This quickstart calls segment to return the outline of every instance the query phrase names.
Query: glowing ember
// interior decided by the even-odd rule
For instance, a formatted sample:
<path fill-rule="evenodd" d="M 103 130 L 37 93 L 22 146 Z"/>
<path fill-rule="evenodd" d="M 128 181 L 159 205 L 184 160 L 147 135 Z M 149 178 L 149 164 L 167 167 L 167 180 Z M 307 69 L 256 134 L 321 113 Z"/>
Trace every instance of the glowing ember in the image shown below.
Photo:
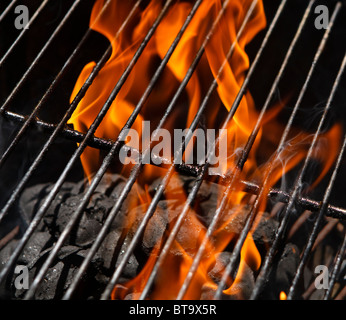
<path fill-rule="evenodd" d="M 280 300 L 287 300 L 287 296 L 285 292 L 282 291 L 280 294 Z"/>

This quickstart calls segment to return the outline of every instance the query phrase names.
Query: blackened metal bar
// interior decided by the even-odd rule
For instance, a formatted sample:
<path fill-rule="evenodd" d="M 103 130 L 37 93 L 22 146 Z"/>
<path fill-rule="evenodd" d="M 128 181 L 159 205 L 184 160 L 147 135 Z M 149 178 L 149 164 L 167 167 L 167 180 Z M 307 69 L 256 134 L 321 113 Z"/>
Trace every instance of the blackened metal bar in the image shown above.
<path fill-rule="evenodd" d="M 346 146 L 346 136 L 345 136 L 343 144 L 339 154 L 335 168 L 331 177 L 326 191 L 323 200 L 321 208 L 316 220 L 312 231 L 309 237 L 308 242 L 304 251 L 290 288 L 288 294 L 287 299 L 290 300 L 294 299 L 295 297 L 297 286 L 299 281 L 302 276 L 303 272 L 313 247 L 317 237 L 319 229 L 324 217 L 329 201 L 332 190 L 334 186 L 335 181 L 341 165 L 341 162 L 343 158 Z"/>
<path fill-rule="evenodd" d="M 88 146 L 100 150 L 110 151 L 116 142 L 112 140 L 107 140 L 102 138 L 92 137 L 88 143 Z M 197 178 L 203 168 L 199 166 L 186 164 L 176 164 L 176 168 L 179 173 L 195 177 Z M 61 136 L 77 143 L 81 143 L 85 137 L 85 134 L 67 127 L 61 130 Z M 306 210 L 317 212 L 320 210 L 321 203 L 317 201 L 302 197 L 297 198 L 297 204 Z M 290 199 L 290 194 L 282 190 L 271 188 L 268 194 L 268 198 L 275 198 L 276 201 L 284 203 L 288 203 Z M 326 216 L 337 219 L 346 220 L 346 210 L 342 208 L 331 205 L 328 205 Z M 241 180 L 238 182 L 240 190 L 256 195 L 260 192 L 260 187 L 257 183 Z M 33 125 L 34 125 L 48 133 L 52 133 L 58 127 L 55 125 L 35 119 Z M 9 111 L 5 111 L 4 118 L 21 123 L 25 122 L 26 117 Z M 159 165 L 153 163 L 153 165 L 165 168 L 170 167 L 165 163 L 172 163 L 174 159 L 167 159 L 163 157 L 153 155 L 154 158 L 158 160 L 157 162 L 163 164 Z M 223 175 L 219 175 L 217 178 L 220 185 L 228 186 L 230 180 L 233 176 L 227 177 Z M 130 152 L 135 156 L 141 157 L 140 151 L 131 147 L 124 145 L 125 150 Z M 204 180 L 215 182 L 216 175 L 208 176 L 204 176 Z M 237 190 L 235 185 L 233 190 Z"/>
<path fill-rule="evenodd" d="M 12 1 L 1 14 L 0 17 L 0 24 L 4 18 L 13 7 L 18 0 L 12 0 Z"/>
<path fill-rule="evenodd" d="M 81 48 L 92 32 L 92 25 L 87 31 L 79 43 L 58 74 L 46 92 L 32 112 L 29 116 L 25 118 L 25 122 L 0 158 L 0 169 L 10 154 L 16 146 L 28 128 L 32 123 L 35 119 L 38 113 L 54 91 L 56 87 L 59 83 L 74 60 Z M 95 23 L 97 22 L 104 12 L 112 0 L 108 0 L 104 5 L 102 9 L 96 18 Z"/>
<path fill-rule="evenodd" d="M 187 201 L 174 226 L 153 268 L 153 269 L 140 297 L 140 300 L 144 300 L 147 296 L 152 285 L 156 277 L 160 267 L 165 259 L 176 236 L 193 202 L 202 183 L 202 181 L 209 167 L 209 163 L 210 153 L 208 153 L 206 163 L 199 174 L 189 194 Z M 271 35 L 288 0 L 283 0 L 280 5 L 263 41 L 249 70 L 240 90 L 222 127 L 222 128 L 226 128 L 229 122 L 233 117 L 234 114 L 240 103 L 241 99 L 246 91 L 249 82 L 256 68 Z M 214 145 L 218 145 L 219 138 L 218 138 Z"/>
<path fill-rule="evenodd" d="M 15 263 L 20 253 L 35 230 L 56 194 L 61 187 L 66 176 L 75 161 L 79 158 L 80 154 L 81 148 L 85 148 L 88 140 L 94 133 L 102 120 L 107 108 L 111 105 L 110 97 L 107 103 L 102 109 L 103 113 L 97 117 L 86 135 L 85 139 L 80 145 L 74 154 L 74 156 L 69 162 L 63 173 L 54 187 L 52 191 L 45 200 L 44 204 L 37 213 L 12 254 L 11 258 L 2 270 L 0 274 L 0 284 L 5 280 L 7 275 Z M 93 71 L 93 77 L 91 74 L 75 98 L 76 104 L 72 103 L 69 110 L 71 112 L 67 112 L 52 136 L 49 139 L 39 155 L 30 168 L 13 193 L 11 197 L 0 214 L 0 221 L 4 216 L 22 191 L 24 186 L 46 153 L 49 147 L 60 131 L 65 125 L 70 116 L 80 100 L 84 95 L 87 89 L 91 84 L 95 77 L 106 61 L 106 58 L 104 60 L 100 61 Z M 165 2 L 166 3 L 153 25 L 148 32 L 145 38 L 139 47 L 131 61 L 114 89 L 113 93 L 119 92 L 122 86 L 125 82 L 129 74 L 147 45 L 157 27 L 167 11 L 173 0 Z M 110 46 L 103 57 L 106 57 L 110 54 L 112 49 Z"/>
<path fill-rule="evenodd" d="M 332 273 L 327 291 L 324 297 L 324 300 L 329 300 L 331 297 L 336 280 L 337 277 L 340 271 L 340 270 L 342 263 L 344 260 L 346 252 L 346 232 L 344 238 L 342 245 L 338 254 L 336 260 Z"/>
<path fill-rule="evenodd" d="M 66 123 L 71 116 L 89 88 L 107 61 L 112 51 L 112 47 L 110 44 L 109 46 L 101 58 L 93 69 L 89 76 L 73 100 L 68 109 L 59 123 L 55 128 L 52 134 L 49 138 L 32 164 L 26 173 L 12 193 L 10 198 L 7 202 L 3 208 L 0 213 L 0 223 L 8 212 L 17 199 L 24 188 L 26 184 L 31 177 L 47 153 L 50 147 L 61 132 L 62 132 L 66 125 Z M 136 10 L 135 6 L 131 11 L 128 16 L 119 29 L 113 41 L 115 41 L 119 36 L 131 19 Z M 15 114 L 11 114 L 12 118 L 18 117 Z M 9 112 L 6 113 L 9 115 Z"/>
<path fill-rule="evenodd" d="M 72 15 L 75 10 L 79 4 L 81 0 L 75 0 L 71 7 L 48 40 L 38 54 L 30 66 L 26 71 L 11 93 L 7 98 L 3 105 L 1 106 L 0 111 L 0 116 L 7 109 L 10 103 L 11 103 L 18 92 L 27 79 L 30 74 L 34 69 L 44 54 L 55 38 L 62 29 L 67 21 Z M 2 63 L 4 57 L 0 62 L 0 68 Z M 44 4 L 48 1 L 46 1 L 42 3 Z M 24 28 L 23 32 L 26 30 Z"/>
<path fill-rule="evenodd" d="M 2 67 L 7 58 L 19 42 L 21 39 L 29 29 L 30 25 L 31 26 L 38 16 L 42 11 L 49 1 L 50 0 L 44 0 L 31 18 L 28 23 L 27 27 L 23 29 L 19 35 L 16 39 L 12 44 L 10 48 L 8 49 L 4 55 L 0 60 L 0 68 Z"/>
<path fill-rule="evenodd" d="M 236 264 L 238 260 L 241 249 L 249 232 L 258 210 L 259 205 L 265 198 L 267 196 L 266 191 L 273 168 L 274 163 L 280 156 L 281 151 L 283 150 L 289 133 L 296 115 L 300 107 L 309 85 L 317 64 L 323 52 L 330 34 L 332 27 L 342 5 L 337 5 L 327 30 L 324 35 L 313 60 L 312 65 L 307 76 L 296 103 L 293 109 L 280 141 L 279 145 L 272 158 L 264 175 L 264 180 L 255 201 L 250 210 L 250 212 L 245 225 L 241 233 L 233 251 L 229 262 L 225 270 L 222 278 L 218 286 L 215 298 L 220 298 L 222 293 L 223 288 L 227 280 L 228 276 L 234 276 L 236 268 Z"/>
<path fill-rule="evenodd" d="M 101 299 L 108 299 L 122 272 L 129 258 L 139 241 L 149 220 L 155 211 L 158 203 L 171 177 L 175 171 L 175 167 L 174 165 L 184 152 L 184 148 L 189 142 L 193 134 L 193 132 L 197 127 L 200 121 L 200 119 L 207 105 L 211 95 L 217 87 L 217 80 L 220 78 L 223 71 L 235 48 L 236 44 L 255 8 L 257 3 L 257 0 L 252 2 L 252 4 L 237 35 L 237 39 L 233 42 L 225 60 L 219 70 L 217 75 L 209 89 L 207 94 L 194 118 L 184 142 L 176 153 L 173 164 L 166 174 L 158 187 L 154 196 L 148 208 L 129 245 L 111 279 L 101 297 Z M 214 25 L 217 26 L 219 18 L 221 18 L 225 9 L 227 8 L 229 1 L 225 1 L 216 22 Z M 145 151 L 150 152 L 150 147 Z M 214 32 L 212 27 L 211 33 Z M 206 39 L 210 38 L 208 35 Z"/>
<path fill-rule="evenodd" d="M 346 67 L 346 54 L 343 59 L 342 63 L 327 103 L 323 113 L 319 124 L 317 130 L 314 135 L 314 137 L 304 162 L 303 168 L 301 170 L 296 182 L 289 202 L 284 212 L 283 217 L 278 228 L 276 232 L 274 241 L 265 258 L 264 263 L 258 276 L 256 282 L 254 289 L 250 298 L 252 300 L 257 299 L 260 294 L 269 272 L 276 252 L 278 249 L 282 238 L 286 229 L 288 221 L 289 221 L 290 213 L 294 206 L 296 199 L 300 192 L 303 185 L 302 179 L 306 172 L 309 163 L 313 154 L 316 143 L 326 119 L 327 115 L 335 96 L 338 87 Z"/>
<path fill-rule="evenodd" d="M 94 178 L 88 190 L 85 194 L 79 206 L 69 221 L 68 225 L 60 236 L 52 251 L 38 273 L 24 299 L 31 299 L 33 296 L 38 286 L 42 280 L 50 265 L 54 260 L 69 233 L 70 233 L 74 225 L 77 221 L 79 217 L 83 212 L 91 197 L 96 187 L 99 183 L 105 172 L 107 167 L 109 166 L 120 143 L 119 142 L 114 145 L 114 150 L 110 151 L 106 158 L 110 161 L 102 164 L 101 168 L 105 170 L 102 174 L 98 172 Z M 197 0 L 173 42 L 151 80 L 147 88 L 125 126 L 126 129 L 122 129 L 119 135 L 121 138 L 125 133 L 127 128 L 132 126 L 140 111 L 147 100 L 160 77 L 168 62 L 179 43 L 182 37 L 202 2 L 202 0 Z M 74 279 L 80 279 L 77 275 Z"/>
<path fill-rule="evenodd" d="M 88 143 L 88 146 L 96 149 L 101 150 L 110 151 L 116 142 L 116 141 L 96 137 L 92 137 Z M 81 143 L 85 138 L 85 134 L 70 128 L 66 126 L 61 132 L 61 137 L 65 138 L 69 140 L 77 143 Z M 188 164 L 178 164 L 177 169 L 180 173 L 196 176 L 200 170 L 199 166 Z M 33 121 L 33 125 L 37 126 L 40 130 L 48 133 L 52 133 L 56 129 L 56 125 L 39 120 L 36 117 Z M 168 159 L 155 154 L 151 154 L 153 159 L 157 163 L 151 163 L 152 165 L 164 168 L 168 168 L 169 164 L 173 162 L 172 158 Z M 10 120 L 14 121 L 18 123 L 25 123 L 27 117 L 22 115 L 17 114 L 9 111 L 5 111 L 4 118 Z M 142 154 L 138 149 L 125 145 L 123 147 L 126 152 L 131 153 L 134 159 L 142 160 Z"/>
<path fill-rule="evenodd" d="M 277 77 L 275 80 L 268 98 L 264 106 L 261 111 L 261 113 L 259 117 L 259 121 L 257 121 L 256 126 L 252 132 L 250 138 L 249 138 L 245 147 L 242 151 L 242 157 L 239 162 L 239 168 L 242 169 L 244 165 L 247 160 L 249 154 L 255 141 L 261 126 L 264 115 L 266 111 L 269 106 L 271 101 L 274 96 L 280 82 L 283 74 L 291 57 L 293 51 L 300 37 L 309 15 L 311 11 L 312 7 L 317 0 L 310 0 L 307 9 L 304 14 L 303 18 L 299 26 L 296 34 L 286 55 Z"/>

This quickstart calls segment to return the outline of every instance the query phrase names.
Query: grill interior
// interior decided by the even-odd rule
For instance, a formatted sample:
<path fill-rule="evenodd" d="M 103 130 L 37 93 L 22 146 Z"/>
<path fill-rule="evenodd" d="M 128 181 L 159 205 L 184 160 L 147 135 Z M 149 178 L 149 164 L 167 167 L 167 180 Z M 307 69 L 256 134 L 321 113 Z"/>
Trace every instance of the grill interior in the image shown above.
<path fill-rule="evenodd" d="M 95 1 L 22 1 L 29 9 L 31 22 L 28 30 L 16 30 L 13 22 L 17 16 L 13 11 L 19 1 L 1 1 L 0 8 L 0 78 L 1 105 L 0 112 L 0 176 L 0 215 L 1 293 L 4 298 L 15 299 L 130 298 L 122 288 L 127 272 L 133 277 L 139 274 L 149 257 L 139 258 L 133 272 L 126 271 L 143 240 L 143 234 L 160 204 L 167 189 L 171 188 L 177 171 L 183 181 L 188 181 L 186 200 L 179 209 L 171 231 L 160 246 L 155 265 L 137 298 L 144 299 L 151 298 L 151 292 L 172 243 L 182 227 L 189 210 L 203 195 L 205 183 L 211 183 L 222 190 L 222 197 L 213 210 L 206 228 L 211 235 L 224 212 L 228 210 L 227 199 L 235 188 L 241 188 L 251 195 L 247 214 L 229 255 L 225 260 L 223 270 L 215 289 L 205 291 L 201 298 L 227 298 L 223 292 L 230 278 L 234 279 L 238 271 L 241 250 L 258 212 L 258 199 L 268 198 L 267 210 L 275 222 L 271 241 L 263 247 L 261 267 L 254 274 L 254 282 L 250 291 L 230 298 L 267 299 L 280 299 L 280 292 L 285 292 L 288 299 L 345 299 L 346 199 L 343 195 L 346 170 L 344 156 L 345 140 L 342 134 L 335 161 L 316 189 L 307 190 L 322 169 L 312 158 L 317 147 L 324 148 L 316 140 L 339 122 L 344 127 L 346 94 L 341 89 L 345 85 L 346 41 L 345 9 L 341 1 L 263 1 L 268 24 L 246 48 L 250 61 L 250 67 L 230 111 L 220 110 L 217 121 L 218 128 L 232 120 L 244 95 L 250 91 L 259 113 L 279 104 L 284 106 L 277 119 L 283 125 L 279 135 L 289 138 L 303 130 L 313 138 L 305 159 L 267 192 L 264 178 L 260 181 L 239 180 L 258 132 L 255 126 L 239 155 L 237 167 L 224 176 L 209 176 L 208 165 L 162 165 L 163 179 L 149 182 L 151 199 L 130 238 L 126 238 L 128 230 L 121 231 L 115 247 L 107 247 L 111 240 L 110 231 L 128 205 L 127 201 L 141 182 L 142 166 L 123 170 L 118 160 L 121 145 L 119 138 L 115 141 L 96 136 L 95 131 L 110 105 L 105 104 L 92 127 L 80 133 L 67 123 L 77 105 L 112 53 L 107 38 L 88 28 L 90 16 Z M 90 182 L 85 181 L 80 156 L 87 146 L 101 151 L 103 159 Z M 173 298 L 184 299 L 207 247 L 206 237 L 197 249 L 182 286 Z M 190 127 L 199 128 L 208 115 L 208 104 L 219 84 L 213 80 Z M 259 147 L 258 162 L 263 163 L 278 150 L 280 140 L 268 134 Z M 14 268 L 25 263 L 31 271 L 29 289 L 20 291 L 14 287 Z M 98 62 L 75 100 L 70 104 L 70 96 L 81 70 L 90 61 Z M 317 30 L 314 26 L 316 6 L 322 4 L 330 8 L 329 30 Z M 330 280 L 328 289 L 318 290 L 314 285 L 316 263 L 328 265 Z M 112 93 L 113 99 L 123 86 L 137 60 L 135 55 Z M 148 41 L 174 1 L 166 1 L 161 13 L 148 32 Z M 290 266 L 286 281 L 272 279 L 280 264 Z M 153 90 L 169 60 L 160 61 L 152 79 Z M 85 213 L 100 223 L 95 227 L 81 227 Z M 291 266 L 288 251 L 291 245 L 300 250 Z M 204 51 L 197 52 L 189 71 L 193 74 Z M 257 1 L 253 0 L 245 16 L 244 25 L 256 9 Z M 106 250 L 110 263 L 106 272 L 104 257 L 99 256 L 100 248 Z M 145 8 L 149 1 L 133 1 L 133 8 Z M 152 122 L 157 125 L 161 119 L 169 120 L 169 109 Z M 277 134 L 269 122 L 263 125 L 263 130 Z M 108 195 L 108 205 L 97 203 L 100 196 Z M 139 58 L 145 49 L 146 38 L 136 52 Z M 79 228 L 88 230 L 79 244 Z M 135 111 L 126 125 L 131 126 L 137 115 Z M 203 1 L 192 1 L 196 12 Z M 59 280 L 53 280 L 53 271 L 58 270 Z M 63 206 L 73 207 L 64 216 Z M 131 23 L 131 15 L 122 24 Z M 60 229 L 52 230 L 52 225 L 59 225 Z M 243 37 L 241 27 L 237 37 Z M 228 59 L 234 51 L 231 46 Z M 54 283 L 51 289 L 46 281 Z M 75 195 L 74 200 L 66 194 Z"/>

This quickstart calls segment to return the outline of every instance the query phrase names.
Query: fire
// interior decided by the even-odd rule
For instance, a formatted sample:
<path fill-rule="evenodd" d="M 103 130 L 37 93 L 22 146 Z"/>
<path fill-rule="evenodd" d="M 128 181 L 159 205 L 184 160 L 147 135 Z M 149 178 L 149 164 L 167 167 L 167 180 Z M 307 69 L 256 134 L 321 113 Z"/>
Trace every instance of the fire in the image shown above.
<path fill-rule="evenodd" d="M 236 43 L 234 52 L 218 80 L 217 94 L 211 100 L 212 110 L 206 119 L 206 128 L 215 128 L 218 114 L 222 111 L 229 111 L 238 93 L 250 63 L 244 47 L 267 25 L 262 1 L 259 2 L 242 35 L 237 41 L 237 33 L 253 0 L 231 0 L 228 4 L 223 17 L 207 45 L 197 68 L 185 89 L 184 95 L 166 125 L 167 130 L 173 130 L 175 126 L 189 127 L 212 81 L 217 75 L 232 44 Z M 77 131 L 86 132 L 105 103 L 163 7 L 164 0 L 152 0 L 137 9 L 134 19 L 116 39 L 115 34 L 133 7 L 134 1 L 113 0 L 98 20 L 106 0 L 97 0 L 93 8 L 89 27 L 105 36 L 112 45 L 112 54 L 77 107 L 69 122 Z M 193 7 L 193 1 L 175 1 L 161 22 L 94 135 L 102 138 L 116 140 L 121 130 L 137 105 L 150 82 L 159 62 L 163 59 Z M 145 119 L 156 125 L 163 115 L 179 85 L 183 80 L 218 14 L 224 2 L 220 0 L 204 0 L 201 4 L 182 37 L 159 80 L 132 127 L 142 136 L 142 124 Z M 175 254 L 169 254 L 161 267 L 153 289 L 150 295 L 150 299 L 175 299 L 192 263 L 194 257 L 208 230 L 198 217 L 195 208 L 191 208 L 186 219 L 189 225 L 184 236 L 180 230 L 170 250 Z M 217 262 L 215 257 L 226 249 L 235 236 L 228 228 L 236 218 L 243 214 L 249 202 L 249 195 L 243 190 L 232 192 L 228 202 L 229 211 L 220 221 L 207 244 L 205 254 L 185 295 L 184 299 L 199 299 L 203 290 L 216 290 L 218 284 L 208 273 Z M 258 113 L 251 95 L 247 93 L 238 108 L 237 112 L 227 128 L 228 154 L 226 169 L 236 166 L 239 150 L 245 145 L 258 119 Z M 161 247 L 172 230 L 176 217 L 171 216 L 167 228 L 153 249 L 143 268 L 136 277 L 127 283 L 114 288 L 112 299 L 123 299 L 130 294 L 132 299 L 139 298 L 155 264 Z M 302 134 L 292 139 L 280 155 L 279 160 L 273 161 L 272 172 L 267 188 L 274 186 L 285 174 L 299 164 L 306 155 L 311 136 Z M 256 222 L 242 247 L 239 267 L 235 279 L 228 279 L 228 288 L 222 292 L 226 295 L 239 294 L 239 285 L 248 270 L 254 273 L 261 267 L 261 256 L 252 237 L 256 227 Z M 323 164 L 323 170 L 315 183 L 319 183 L 334 161 L 340 137 L 340 126 L 336 126 L 319 140 L 329 152 L 318 152 L 313 156 Z M 256 157 L 260 141 L 265 131 L 261 129 L 241 174 L 240 179 L 262 181 L 268 165 L 258 166 Z M 102 160 L 99 150 L 87 148 L 80 158 L 86 175 L 89 179 L 99 167 Z M 95 62 L 89 62 L 81 72 L 71 96 L 72 101 L 95 66 Z M 182 185 L 174 193 L 166 192 L 166 200 L 174 200 L 181 204 L 186 202 L 186 193 Z M 162 177 L 166 171 L 146 165 L 143 173 L 146 178 Z M 134 202 L 139 203 L 142 208 L 147 208 L 151 200 L 148 193 L 139 192 Z M 272 108 L 265 117 L 264 124 L 271 123 L 281 108 Z M 125 227 L 130 229 L 141 213 L 132 210 Z M 267 139 L 279 136 L 280 125 L 276 125 Z M 265 212 L 266 201 L 262 201 L 257 212 Z M 133 141 L 126 141 L 127 145 L 134 147 Z M 219 201 L 223 195 L 221 191 L 217 196 Z"/>
<path fill-rule="evenodd" d="M 152 25 L 162 9 L 163 1 L 153 0 L 143 9 L 137 12 L 138 25 L 129 25 L 118 38 L 114 39 L 122 21 L 126 18 L 134 3 L 133 1 L 121 1 L 113 0 L 97 21 L 105 1 L 98 0 L 93 9 L 90 22 L 90 27 L 105 36 L 112 44 L 113 51 L 111 56 L 80 103 L 69 121 L 77 131 L 85 132 L 91 125 L 127 66 Z M 103 121 L 96 132 L 96 136 L 116 140 L 121 129 L 125 124 L 149 83 L 157 64 L 165 55 L 192 8 L 192 1 L 176 1 L 160 24 L 111 107 Z M 222 0 L 214 0 L 202 2 L 168 63 L 166 69 L 132 127 L 141 135 L 141 122 L 147 118 L 154 123 L 157 119 L 152 114 L 163 115 L 164 111 L 187 72 L 222 6 Z M 175 118 L 182 115 L 186 117 L 186 125 L 189 126 L 201 102 L 201 97 L 205 95 L 207 87 L 220 68 L 232 43 L 236 40 L 237 32 L 252 1 L 229 1 L 225 15 L 206 48 L 202 60 L 186 88 L 188 106 L 184 106 L 185 110 L 177 112 Z M 259 1 L 257 12 L 247 25 L 244 35 L 237 44 L 232 59 L 226 67 L 218 84 L 219 99 L 215 101 L 215 112 L 207 125 L 211 128 L 221 103 L 229 110 L 239 89 L 249 65 L 249 60 L 245 52 L 245 47 L 251 40 L 265 25 L 265 17 L 261 1 Z M 249 94 L 239 107 L 241 111 L 234 118 L 236 125 L 230 128 L 229 136 L 236 149 L 244 142 L 257 118 L 257 114 L 253 103 Z M 81 158 L 86 175 L 89 176 L 96 171 L 100 162 L 100 156 L 97 150 L 87 148 Z M 79 91 L 95 65 L 95 62 L 89 62 L 81 72 L 71 96 L 71 101 Z"/>
<path fill-rule="evenodd" d="M 281 291 L 280 294 L 280 300 L 287 300 L 287 296 L 285 292 L 283 291 Z"/>

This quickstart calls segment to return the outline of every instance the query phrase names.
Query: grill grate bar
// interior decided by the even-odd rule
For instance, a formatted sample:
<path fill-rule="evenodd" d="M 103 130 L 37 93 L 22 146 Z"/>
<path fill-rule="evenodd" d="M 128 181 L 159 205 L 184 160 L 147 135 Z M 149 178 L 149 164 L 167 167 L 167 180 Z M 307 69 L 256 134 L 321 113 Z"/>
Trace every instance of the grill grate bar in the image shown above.
<path fill-rule="evenodd" d="M 346 253 L 346 234 L 345 232 L 344 240 L 336 259 L 336 263 L 335 264 L 332 272 L 330 281 L 329 286 L 325 295 L 324 300 L 329 300 L 331 296 L 335 283 L 337 277 L 340 271 L 341 265 Z M 344 298 L 346 292 L 345 291 L 345 287 L 344 289 L 340 294 L 340 300 Z"/>
<path fill-rule="evenodd" d="M 325 122 L 327 114 L 330 108 L 335 96 L 336 91 L 338 87 L 346 66 L 346 55 L 345 55 L 340 68 L 339 72 L 335 81 L 330 95 L 322 116 L 317 130 L 315 134 L 307 155 L 305 159 L 303 167 L 298 177 L 293 190 L 291 198 L 283 214 L 283 219 L 282 219 L 278 228 L 271 248 L 266 256 L 263 266 L 257 279 L 255 287 L 251 297 L 251 299 L 257 299 L 261 291 L 265 281 L 267 275 L 270 270 L 273 259 L 274 259 L 275 253 L 278 248 L 286 228 L 289 219 L 290 213 L 293 208 L 296 199 L 301 190 L 302 186 L 302 180 L 305 173 L 308 165 L 311 159 L 312 154 L 318 138 L 321 132 L 322 127 Z"/>
<path fill-rule="evenodd" d="M 57 85 L 58 85 L 77 55 L 81 48 L 88 38 L 92 32 L 92 28 L 89 28 L 75 49 L 62 68 L 59 72 L 57 76 L 51 84 L 49 88 L 39 102 L 30 115 L 26 117 L 23 125 L 10 144 L 2 155 L 0 159 L 0 169 L 10 154 L 16 146 L 24 134 L 35 119 L 38 113 L 54 91 Z M 97 18 L 96 17 L 96 22 L 100 18 L 104 11 L 108 6 L 112 0 L 108 0 L 104 5 Z M 137 2 L 136 8 L 139 3 Z"/>
<path fill-rule="evenodd" d="M 230 261 L 225 271 L 215 297 L 220 298 L 224 286 L 229 275 L 233 277 L 236 270 L 236 263 L 242 247 L 254 220 L 260 203 L 266 195 L 267 190 L 267 186 L 275 161 L 280 157 L 280 153 L 283 149 L 294 119 L 304 97 L 318 62 L 324 49 L 334 23 L 341 6 L 337 5 L 328 28 L 324 35 L 317 51 L 306 79 L 294 108 L 289 119 L 277 149 L 274 155 L 273 159 L 270 163 L 265 175 L 265 179 L 262 185 L 254 203 L 251 208 L 250 213 L 245 226 L 242 231 L 231 257 Z M 311 10 L 311 6 L 308 6 L 304 16 L 306 20 Z M 300 27 L 304 27 L 302 23 Z M 299 29 L 297 34 L 300 33 Z"/>
<path fill-rule="evenodd" d="M 309 257 L 315 242 L 318 235 L 319 228 L 321 224 L 324 217 L 325 211 L 326 211 L 331 194 L 337 175 L 339 171 L 346 147 L 346 136 L 345 136 L 343 144 L 338 157 L 336 165 L 324 196 L 320 210 L 316 220 L 314 224 L 313 229 L 309 237 L 306 247 L 304 251 L 291 286 L 287 298 L 289 301 L 295 297 L 297 286 L 299 281 L 302 276 L 304 269 Z"/>
<path fill-rule="evenodd" d="M 16 3 L 19 0 L 12 0 L 11 4 L 10 2 L 9 4 L 1 14 L 0 17 L 0 24 L 2 21 L 5 17 L 10 11 Z"/>
<path fill-rule="evenodd" d="M 95 137 L 91 137 L 87 144 L 90 147 L 101 150 L 110 151 L 116 142 L 116 141 Z M 75 130 L 66 127 L 61 130 L 60 136 L 80 144 L 85 139 L 85 134 Z M 176 169 L 179 173 L 195 177 L 197 178 L 203 168 L 199 166 L 186 164 L 176 164 Z M 320 211 L 320 202 L 303 197 L 299 197 L 295 202 L 304 209 L 314 212 Z M 278 201 L 284 203 L 288 203 L 290 199 L 290 194 L 282 190 L 271 188 L 267 195 L 270 198 L 274 198 Z M 346 220 L 346 210 L 342 208 L 331 205 L 329 205 L 325 215 L 336 219 Z M 256 195 L 260 193 L 260 187 L 257 183 L 241 180 L 237 182 L 242 189 L 246 192 Z M 57 125 L 34 119 L 33 124 L 41 130 L 43 130 L 48 133 L 54 132 L 57 127 Z M 12 121 L 24 124 L 26 117 L 9 111 L 5 111 L 4 117 Z M 173 159 L 168 159 L 152 154 L 152 157 L 156 159 L 161 165 L 154 163 L 152 165 L 163 168 L 168 168 L 167 163 L 172 163 Z M 132 154 L 136 156 L 140 159 L 142 158 L 141 152 L 138 150 L 129 146 L 124 145 L 123 147 Z M 231 174 L 227 180 L 225 176 L 219 175 L 217 180 L 220 185 L 227 186 L 230 179 L 234 176 Z M 215 181 L 215 175 L 204 175 L 203 179 L 210 181 Z M 236 185 L 232 190 L 236 190 Z"/>
<path fill-rule="evenodd" d="M 147 99 L 151 93 L 155 85 L 162 73 L 175 49 L 180 41 L 184 33 L 191 21 L 194 15 L 198 9 L 202 1 L 202 0 L 196 1 L 194 6 L 181 29 L 169 49 L 166 55 L 162 61 L 151 81 L 125 126 L 120 132 L 117 143 L 116 142 L 107 156 L 99 171 L 94 178 L 88 190 L 85 194 L 80 205 L 69 222 L 68 228 L 65 229 L 65 233 L 61 235 L 54 249 L 44 265 L 40 270 L 39 274 L 35 279 L 33 284 L 27 294 L 25 298 L 30 299 L 34 293 L 37 287 L 44 275 L 54 257 L 58 252 L 58 250 L 63 243 L 64 239 L 72 229 L 73 226 L 78 219 L 79 215 L 82 214 L 93 193 L 111 162 L 120 145 L 121 138 L 125 133 L 127 128 L 131 127 Z M 116 87 L 115 90 L 116 94 L 121 90 Z M 167 2 L 165 8 L 169 8 L 169 2 Z M 100 232 L 99 237 L 101 240 L 102 236 L 102 232 Z M 114 101 L 112 100 L 110 96 L 109 101 Z M 161 20 L 157 20 L 158 24 Z M 129 184 L 131 180 L 130 178 L 128 184 Z M 160 17 L 162 16 L 165 14 L 161 14 Z M 107 107 L 109 108 L 111 104 Z"/>
<path fill-rule="evenodd" d="M 174 173 L 175 166 L 173 164 L 169 169 L 159 186 L 146 212 L 129 245 L 111 279 L 104 292 L 101 297 L 101 299 L 108 299 L 122 272 L 125 265 L 140 239 L 149 220 L 154 213 L 161 197 L 170 179 Z M 226 64 L 234 52 L 235 46 L 253 12 L 258 2 L 257 0 L 254 0 L 251 5 L 241 26 L 237 34 L 236 40 L 233 43 L 227 55 L 225 60 L 219 70 L 208 91 L 208 92 L 199 108 L 197 113 L 190 127 L 184 143 L 183 143 L 175 156 L 173 163 L 176 163 L 175 159 L 179 158 L 184 152 L 184 146 L 187 145 L 192 137 L 192 133 L 197 127 L 200 121 L 202 115 L 206 107 L 211 95 L 218 86 L 217 81 L 221 76 Z M 224 2 L 222 11 L 228 6 L 229 1 Z M 191 192 L 190 195 L 194 197 Z"/>

